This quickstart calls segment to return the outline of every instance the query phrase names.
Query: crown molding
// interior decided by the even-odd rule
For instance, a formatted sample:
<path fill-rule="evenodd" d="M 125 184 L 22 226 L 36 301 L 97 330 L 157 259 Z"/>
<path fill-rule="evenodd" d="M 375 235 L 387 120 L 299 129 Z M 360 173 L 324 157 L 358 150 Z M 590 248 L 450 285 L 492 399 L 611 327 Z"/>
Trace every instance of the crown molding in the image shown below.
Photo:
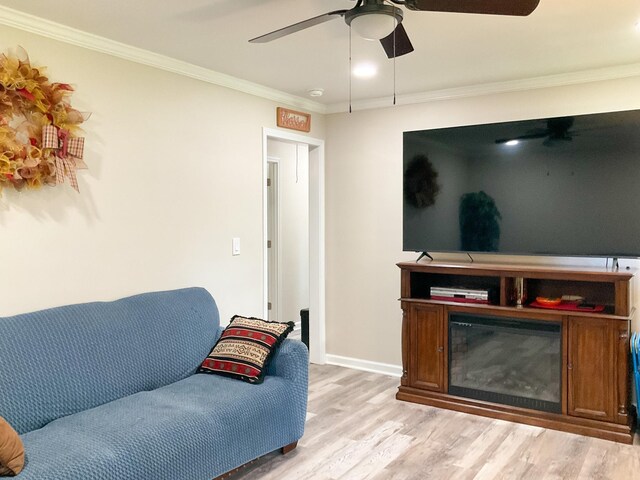
<path fill-rule="evenodd" d="M 45 37 L 124 59 L 206 82 L 298 108 L 322 114 L 326 113 L 326 105 L 261 85 L 159 54 L 112 40 L 29 14 L 5 7 L 0 5 L 0 24 L 39 35 Z"/>
<path fill-rule="evenodd" d="M 574 72 L 507 81 L 482 84 L 430 91 L 416 94 L 399 95 L 396 99 L 396 105 L 406 105 L 424 103 L 435 101 L 513 92 L 587 83 L 640 76 L 640 63 L 631 64 Z M 365 100 L 353 103 L 352 107 L 353 111 L 393 107 L 392 101 L 390 97 Z M 343 113 L 349 111 L 348 104 L 343 102 L 326 106 L 326 114 Z"/>

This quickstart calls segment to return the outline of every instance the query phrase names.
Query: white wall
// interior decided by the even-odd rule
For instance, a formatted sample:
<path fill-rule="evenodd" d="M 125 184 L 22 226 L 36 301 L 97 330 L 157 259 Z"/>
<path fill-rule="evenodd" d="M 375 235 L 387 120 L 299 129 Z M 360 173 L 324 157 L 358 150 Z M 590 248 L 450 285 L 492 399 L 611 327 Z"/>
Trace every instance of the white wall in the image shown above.
<path fill-rule="evenodd" d="M 93 113 L 85 126 L 87 171 L 79 172 L 80 196 L 67 186 L 18 193 L 6 190 L 0 200 L 0 316 L 77 302 L 110 299 L 145 291 L 200 285 L 210 290 L 219 304 L 223 321 L 236 313 L 262 315 L 262 127 L 274 127 L 276 103 L 13 29 L 0 26 L 4 47 L 21 45 L 28 51 L 34 64 L 47 65 L 51 80 L 72 83 L 78 88 L 72 98 L 75 108 Z M 402 252 L 402 131 L 430 128 L 640 108 L 640 78 L 468 98 L 327 116 L 313 115 L 311 137 L 326 138 L 326 209 L 327 353 L 400 365 L 400 322 L 398 261 L 412 259 L 415 255 Z M 231 237 L 241 237 L 242 255 L 231 257 Z M 574 263 L 574 259 L 556 261 Z"/>
<path fill-rule="evenodd" d="M 300 309 L 309 307 L 309 158 L 308 145 L 302 145 L 270 139 L 267 148 L 269 158 L 278 159 L 279 217 L 279 240 L 280 276 L 281 280 L 280 289 L 279 321 L 300 321 Z"/>
<path fill-rule="evenodd" d="M 85 159 L 90 169 L 79 173 L 80 196 L 68 186 L 20 192 L 5 190 L 0 200 L 0 316 L 77 302 L 112 299 L 141 292 L 198 285 L 207 288 L 218 302 L 223 322 L 236 313 L 261 316 L 263 295 L 262 220 L 262 127 L 274 128 L 276 103 L 263 99 L 5 27 L 0 27 L 4 47 L 24 46 L 34 64 L 47 66 L 50 80 L 73 83 L 77 89 L 71 103 L 80 110 L 93 113 L 86 125 Z M 311 137 L 324 138 L 324 117 L 313 114 Z M 231 256 L 231 238 L 241 237 L 241 256 Z"/>
<path fill-rule="evenodd" d="M 403 132 L 432 128 L 640 108 L 640 77 L 621 80 L 440 101 L 423 104 L 327 116 L 326 206 L 327 210 L 326 236 L 327 244 L 327 350 L 329 354 L 396 365 L 401 365 L 401 345 L 400 274 L 395 264 L 399 261 L 414 260 L 416 255 L 402 252 L 402 162 Z M 537 261 L 532 258 L 498 257 L 502 261 Z M 556 263 L 578 263 L 578 259 L 546 259 Z M 623 268 L 629 264 L 636 267 L 637 262 L 626 261 L 621 264 Z M 584 260 L 603 264 L 599 260 Z"/>

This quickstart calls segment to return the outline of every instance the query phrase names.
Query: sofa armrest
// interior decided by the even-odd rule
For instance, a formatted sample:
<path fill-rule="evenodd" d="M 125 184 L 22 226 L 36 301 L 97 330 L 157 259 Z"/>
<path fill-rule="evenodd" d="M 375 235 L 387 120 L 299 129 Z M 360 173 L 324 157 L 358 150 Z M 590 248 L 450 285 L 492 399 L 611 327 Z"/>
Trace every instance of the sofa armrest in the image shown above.
<path fill-rule="evenodd" d="M 214 344 L 219 340 L 226 327 L 219 326 L 217 331 Z"/>
<path fill-rule="evenodd" d="M 303 436 L 307 412 L 309 367 L 309 358 L 307 346 L 299 340 L 285 339 L 276 351 L 268 368 L 265 383 L 277 379 L 285 380 L 287 387 L 287 417 L 294 427 L 295 434 L 281 446 L 286 445 L 297 440 Z"/>
<path fill-rule="evenodd" d="M 267 371 L 267 375 L 282 377 L 295 383 L 299 384 L 308 385 L 309 357 L 307 347 L 300 340 L 285 339 L 276 351 L 274 356 L 271 361 Z"/>
<path fill-rule="evenodd" d="M 266 375 L 278 376 L 303 385 L 308 387 L 308 371 L 309 359 L 308 350 L 305 344 L 298 340 L 290 339 L 285 339 L 276 351 L 270 363 Z M 216 343 L 224 330 L 224 327 L 219 327 L 216 338 Z"/>

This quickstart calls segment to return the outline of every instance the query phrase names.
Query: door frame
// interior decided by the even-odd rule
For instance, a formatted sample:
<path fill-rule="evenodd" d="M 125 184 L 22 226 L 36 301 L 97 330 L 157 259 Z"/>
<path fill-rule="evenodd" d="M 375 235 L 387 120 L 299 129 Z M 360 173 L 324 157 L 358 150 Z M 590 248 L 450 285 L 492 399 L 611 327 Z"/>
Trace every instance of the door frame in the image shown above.
<path fill-rule="evenodd" d="M 267 182 L 268 164 L 267 141 L 271 139 L 292 143 L 308 145 L 309 151 L 309 298 L 309 326 L 310 362 L 317 364 L 325 364 L 326 360 L 325 289 L 325 173 L 324 140 L 314 138 L 277 129 L 263 127 L 263 286 L 263 306 L 265 319 L 268 315 L 267 305 L 268 301 L 268 263 L 267 240 Z"/>
<path fill-rule="evenodd" d="M 272 232 L 270 239 L 268 234 L 269 232 L 267 226 L 267 240 L 272 241 L 271 252 L 273 256 L 275 265 L 275 298 L 269 295 L 269 289 L 267 289 L 267 302 L 271 301 L 272 307 L 270 311 L 267 309 L 266 319 L 272 320 L 272 317 L 280 322 L 280 308 L 282 304 L 282 268 L 281 264 L 282 254 L 280 238 L 281 238 L 280 205 L 279 171 L 280 163 L 278 158 L 269 156 L 267 164 L 267 170 L 270 164 L 274 165 L 275 179 L 273 176 L 271 187 L 267 187 L 267 198 L 270 196 L 269 188 L 271 188 L 272 200 L 274 201 L 273 210 L 274 220 L 273 218 L 275 232 Z M 267 248 L 267 266 L 269 265 L 268 254 L 269 256 L 269 248 Z M 269 210 L 269 203 L 267 199 L 267 211 Z M 267 217 L 267 225 L 269 225 L 268 216 Z M 267 273 L 269 274 L 269 270 L 267 267 Z"/>

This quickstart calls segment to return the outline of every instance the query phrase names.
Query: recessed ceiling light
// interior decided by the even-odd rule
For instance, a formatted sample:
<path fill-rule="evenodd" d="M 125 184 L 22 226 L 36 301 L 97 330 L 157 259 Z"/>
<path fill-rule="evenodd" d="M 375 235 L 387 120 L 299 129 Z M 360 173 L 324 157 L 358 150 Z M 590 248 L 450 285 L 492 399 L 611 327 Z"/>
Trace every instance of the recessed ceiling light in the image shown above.
<path fill-rule="evenodd" d="M 360 63 L 353 68 L 353 76 L 360 78 L 371 78 L 377 74 L 377 68 L 375 64 L 369 63 Z"/>
<path fill-rule="evenodd" d="M 519 140 L 513 139 L 506 142 L 505 141 L 505 145 L 510 146 L 514 146 L 519 144 L 520 143 Z"/>
<path fill-rule="evenodd" d="M 324 91 L 324 89 L 320 88 L 312 88 L 314 89 L 309 89 L 307 92 L 309 96 L 314 97 L 319 97 L 323 95 Z"/>

